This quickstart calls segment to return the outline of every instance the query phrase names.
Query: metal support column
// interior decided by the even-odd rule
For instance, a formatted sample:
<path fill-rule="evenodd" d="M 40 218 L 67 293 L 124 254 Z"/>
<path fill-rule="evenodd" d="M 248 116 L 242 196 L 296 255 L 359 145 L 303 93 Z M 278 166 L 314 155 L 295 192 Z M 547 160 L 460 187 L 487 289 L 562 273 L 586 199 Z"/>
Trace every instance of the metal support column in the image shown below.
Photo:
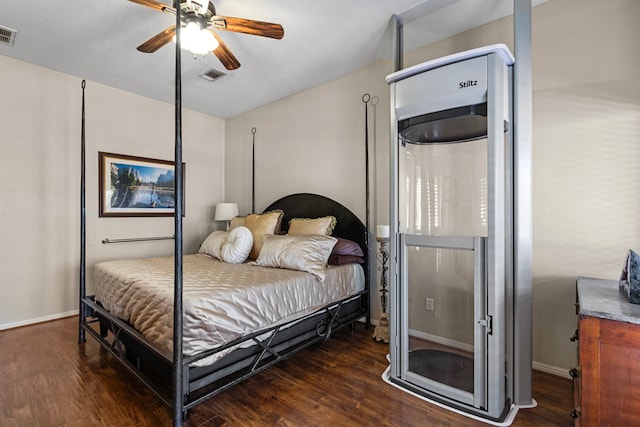
<path fill-rule="evenodd" d="M 513 76 L 514 94 L 514 156 L 513 160 L 514 170 L 514 193 L 513 197 L 514 227 L 514 337 L 514 403 L 520 405 L 532 405 L 532 268 L 531 264 L 532 256 L 532 77 L 531 54 L 531 0 L 514 0 L 514 48 L 515 60 Z"/>
<path fill-rule="evenodd" d="M 393 32 L 392 47 L 394 66 L 394 71 L 400 71 L 403 67 L 404 39 L 403 41 L 404 25 L 402 19 L 400 15 L 393 15 L 391 19 L 392 26 Z"/>

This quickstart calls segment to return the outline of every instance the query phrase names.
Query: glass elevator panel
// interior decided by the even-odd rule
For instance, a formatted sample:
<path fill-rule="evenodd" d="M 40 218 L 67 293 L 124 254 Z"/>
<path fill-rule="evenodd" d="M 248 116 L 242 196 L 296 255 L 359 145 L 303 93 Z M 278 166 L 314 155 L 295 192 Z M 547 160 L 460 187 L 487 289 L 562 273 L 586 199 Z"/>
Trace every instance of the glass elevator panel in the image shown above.
<path fill-rule="evenodd" d="M 487 139 L 482 139 L 461 143 L 433 144 L 402 144 L 399 154 L 401 182 L 399 188 L 399 210 L 400 232 L 412 234 L 462 236 L 487 236 L 488 231 L 487 178 Z"/>

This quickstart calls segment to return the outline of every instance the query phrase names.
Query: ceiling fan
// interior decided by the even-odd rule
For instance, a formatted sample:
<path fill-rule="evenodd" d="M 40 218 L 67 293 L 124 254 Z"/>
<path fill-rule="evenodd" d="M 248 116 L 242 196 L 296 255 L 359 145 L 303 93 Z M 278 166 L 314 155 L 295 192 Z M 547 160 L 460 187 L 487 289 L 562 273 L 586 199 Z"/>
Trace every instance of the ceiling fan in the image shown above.
<path fill-rule="evenodd" d="M 272 23 L 241 18 L 221 16 L 217 15 L 214 5 L 208 0 L 180 0 L 180 8 L 182 25 L 181 32 L 182 47 L 189 50 L 195 54 L 204 54 L 211 52 L 218 58 L 227 70 L 233 70 L 240 67 L 240 63 L 225 43 L 214 30 L 222 30 L 278 39 L 284 37 L 284 30 L 281 25 Z M 146 53 L 152 53 L 171 41 L 176 36 L 176 27 L 175 23 L 137 47 L 139 51 Z M 175 7 L 169 6 L 154 0 L 128 0 L 175 16 L 176 12 Z"/>

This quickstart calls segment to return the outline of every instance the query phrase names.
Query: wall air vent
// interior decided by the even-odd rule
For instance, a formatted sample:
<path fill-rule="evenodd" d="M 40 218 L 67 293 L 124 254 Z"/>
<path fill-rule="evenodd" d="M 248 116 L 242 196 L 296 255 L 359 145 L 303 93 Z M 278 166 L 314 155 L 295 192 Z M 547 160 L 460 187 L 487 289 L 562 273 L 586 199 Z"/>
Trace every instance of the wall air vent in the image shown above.
<path fill-rule="evenodd" d="M 17 30 L 16 30 L 6 27 L 0 25 L 0 44 L 5 44 L 11 46 L 13 45 L 15 37 Z"/>
<path fill-rule="evenodd" d="M 212 69 L 201 75 L 199 76 L 202 78 L 211 82 L 212 82 L 221 78 L 226 75 L 225 73 L 218 71 L 214 69 Z"/>

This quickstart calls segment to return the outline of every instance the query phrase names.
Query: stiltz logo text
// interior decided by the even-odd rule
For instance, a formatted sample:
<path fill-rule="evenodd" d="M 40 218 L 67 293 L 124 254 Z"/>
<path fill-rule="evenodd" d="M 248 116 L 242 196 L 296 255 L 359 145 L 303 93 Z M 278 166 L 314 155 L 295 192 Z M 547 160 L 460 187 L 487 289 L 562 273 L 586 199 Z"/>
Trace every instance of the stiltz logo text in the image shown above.
<path fill-rule="evenodd" d="M 459 85 L 459 89 L 461 89 L 473 86 L 477 86 L 477 80 L 468 80 L 465 82 L 460 82 Z"/>

